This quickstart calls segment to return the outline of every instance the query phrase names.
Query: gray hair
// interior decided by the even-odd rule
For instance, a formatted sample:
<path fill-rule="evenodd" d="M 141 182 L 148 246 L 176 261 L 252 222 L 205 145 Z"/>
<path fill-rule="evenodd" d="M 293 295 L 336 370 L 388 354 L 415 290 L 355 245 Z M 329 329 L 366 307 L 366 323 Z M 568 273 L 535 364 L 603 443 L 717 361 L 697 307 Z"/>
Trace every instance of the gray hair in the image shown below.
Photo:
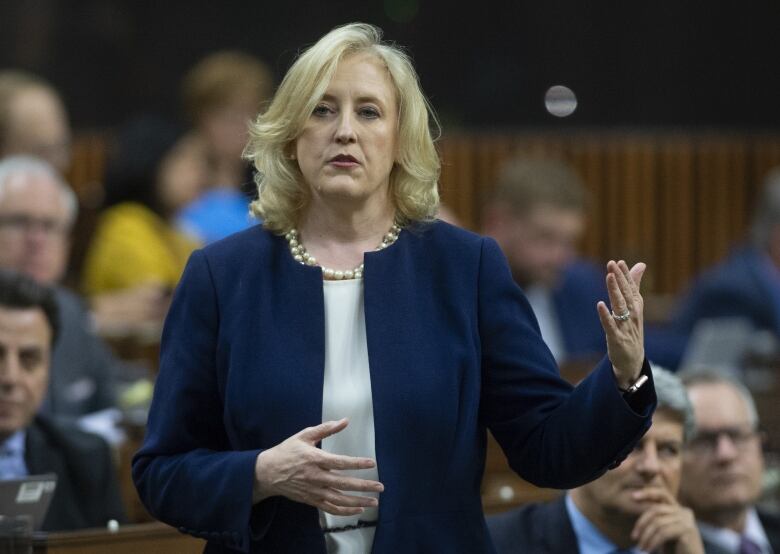
<path fill-rule="evenodd" d="M 667 370 L 658 366 L 651 365 L 653 378 L 657 399 L 657 411 L 663 410 L 672 413 L 680 419 L 683 424 L 683 438 L 686 443 L 695 433 L 695 419 L 692 404 L 688 396 L 685 386 L 679 377 Z"/>
<path fill-rule="evenodd" d="M 732 387 L 744 401 L 748 414 L 749 422 L 754 429 L 758 428 L 759 420 L 758 413 L 754 399 L 751 393 L 744 384 L 731 375 L 721 370 L 706 368 L 689 370 L 679 373 L 684 385 L 688 388 L 698 385 L 715 385 L 722 384 Z"/>
<path fill-rule="evenodd" d="M 68 218 L 67 225 L 71 226 L 75 221 L 78 213 L 78 204 L 76 196 L 73 190 L 50 164 L 41 159 L 25 155 L 10 156 L 0 160 L 0 202 L 1 202 L 9 182 L 15 177 L 42 177 L 55 183 L 66 206 Z"/>
<path fill-rule="evenodd" d="M 762 249 L 766 249 L 768 247 L 773 228 L 780 223 L 780 167 L 776 167 L 768 173 L 763 182 L 762 189 L 756 202 L 751 225 L 750 234 L 751 239 L 754 245 Z"/>

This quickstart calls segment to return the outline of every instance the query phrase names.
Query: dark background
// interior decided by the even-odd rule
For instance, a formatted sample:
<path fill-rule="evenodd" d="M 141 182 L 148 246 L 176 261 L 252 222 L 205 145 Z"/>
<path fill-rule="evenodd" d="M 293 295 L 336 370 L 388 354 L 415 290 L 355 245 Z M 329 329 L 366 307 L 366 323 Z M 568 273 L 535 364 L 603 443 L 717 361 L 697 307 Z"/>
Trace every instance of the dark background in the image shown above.
<path fill-rule="evenodd" d="M 780 2 L 583 2 L 555 0 L 529 2 L 398 0 L 356 2 L 316 1 L 93 0 L 0 0 L 0 68 L 21 67 L 41 74 L 62 90 L 76 129 L 108 128 L 141 111 L 179 114 L 179 79 L 200 56 L 219 48 L 243 49 L 265 59 L 279 80 L 300 48 L 313 42 L 335 25 L 361 20 L 383 27 L 386 38 L 407 47 L 415 60 L 423 86 L 445 124 L 445 129 L 590 126 L 699 127 L 770 129 L 780 127 Z M 577 93 L 579 105 L 573 117 L 556 119 L 544 110 L 544 90 L 555 84 L 565 84 Z"/>

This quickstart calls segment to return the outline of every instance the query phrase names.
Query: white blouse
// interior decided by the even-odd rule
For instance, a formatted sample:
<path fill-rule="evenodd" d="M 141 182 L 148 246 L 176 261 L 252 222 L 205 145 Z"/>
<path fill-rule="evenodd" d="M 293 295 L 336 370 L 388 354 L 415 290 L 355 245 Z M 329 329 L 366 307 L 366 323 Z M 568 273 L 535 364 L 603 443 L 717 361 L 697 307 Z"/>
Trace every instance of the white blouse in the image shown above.
<path fill-rule="evenodd" d="M 325 330 L 325 358 L 322 421 L 338 420 L 344 417 L 349 418 L 349 424 L 343 431 L 322 440 L 322 450 L 336 454 L 376 459 L 372 395 L 366 337 L 363 286 L 363 279 L 337 281 L 324 280 Z M 361 553 L 368 554 L 372 549 L 375 527 L 362 527 L 355 529 L 325 533 L 328 554 Z M 320 511 L 320 525 L 326 529 L 357 525 L 358 520 L 376 522 L 379 508 L 366 508 L 359 516 L 336 516 Z M 377 467 L 364 470 L 344 470 L 344 474 L 368 480 L 379 480 Z M 378 497 L 378 493 L 345 492 L 349 494 Z"/>

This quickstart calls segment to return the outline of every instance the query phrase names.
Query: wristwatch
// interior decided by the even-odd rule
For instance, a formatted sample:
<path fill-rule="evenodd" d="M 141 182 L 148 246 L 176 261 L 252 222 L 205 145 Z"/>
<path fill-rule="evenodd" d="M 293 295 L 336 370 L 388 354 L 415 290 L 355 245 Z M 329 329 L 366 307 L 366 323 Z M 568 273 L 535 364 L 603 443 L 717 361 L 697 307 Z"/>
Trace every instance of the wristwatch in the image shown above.
<path fill-rule="evenodd" d="M 649 379 L 647 375 L 641 374 L 635 382 L 626 389 L 618 388 L 622 393 L 624 398 L 630 397 L 637 392 L 639 388 L 643 386 Z"/>

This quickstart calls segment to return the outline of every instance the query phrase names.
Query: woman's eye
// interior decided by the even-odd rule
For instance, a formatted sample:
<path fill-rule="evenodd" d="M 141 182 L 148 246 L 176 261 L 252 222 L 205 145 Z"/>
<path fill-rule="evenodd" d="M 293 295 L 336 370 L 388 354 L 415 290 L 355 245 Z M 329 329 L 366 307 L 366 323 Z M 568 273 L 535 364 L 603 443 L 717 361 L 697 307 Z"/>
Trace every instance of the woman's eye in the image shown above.
<path fill-rule="evenodd" d="M 333 112 L 332 111 L 328 106 L 324 105 L 319 105 L 315 107 L 313 111 L 313 115 L 323 117 L 321 116 L 326 116 Z"/>
<path fill-rule="evenodd" d="M 364 107 L 359 110 L 359 114 L 363 117 L 368 118 L 377 118 L 380 116 L 379 112 L 376 108 L 370 107 Z"/>

